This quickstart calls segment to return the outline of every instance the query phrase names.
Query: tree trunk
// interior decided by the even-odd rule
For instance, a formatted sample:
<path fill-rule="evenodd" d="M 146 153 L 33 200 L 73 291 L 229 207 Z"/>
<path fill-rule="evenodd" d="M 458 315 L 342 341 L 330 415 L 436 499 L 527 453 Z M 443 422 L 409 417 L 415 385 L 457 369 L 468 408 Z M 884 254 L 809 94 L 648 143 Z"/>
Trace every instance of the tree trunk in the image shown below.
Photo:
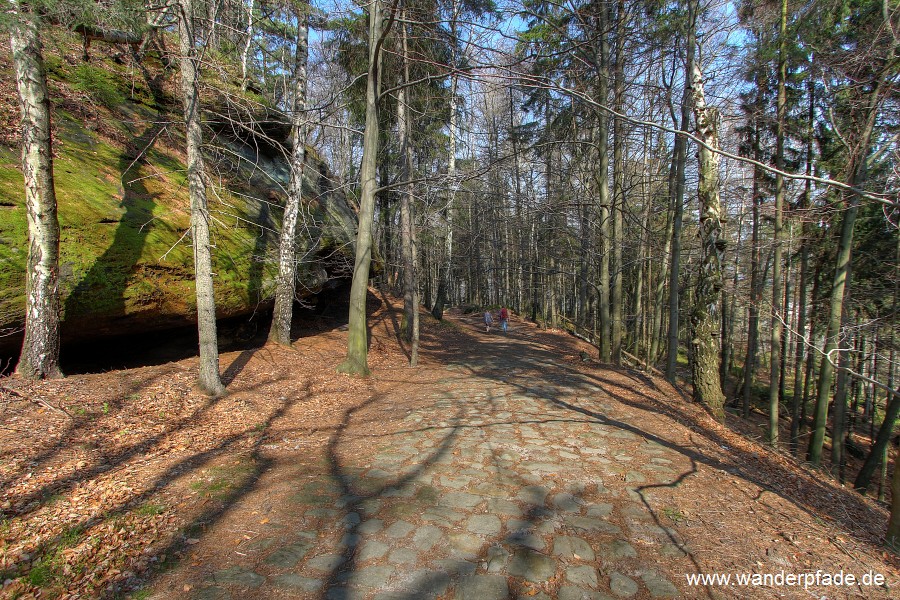
<path fill-rule="evenodd" d="M 200 358 L 198 386 L 207 394 L 217 396 L 225 392 L 220 378 L 210 236 L 209 214 L 206 194 L 205 169 L 202 151 L 202 133 L 200 119 L 200 101 L 199 86 L 200 78 L 198 50 L 196 46 L 192 0 L 180 0 L 179 32 L 181 57 L 181 82 L 185 115 L 187 150 L 187 176 L 191 205 L 191 225 L 193 236 L 193 246 Z"/>
<path fill-rule="evenodd" d="M 651 335 L 651 346 L 649 351 L 651 364 L 655 364 L 660 357 L 660 349 L 663 344 L 663 337 L 666 332 L 664 319 L 665 295 L 667 276 L 666 261 L 661 261 L 659 272 L 656 276 L 656 283 L 653 296 L 653 329 Z M 667 208 L 664 232 L 665 239 L 662 256 L 667 257 L 671 254 L 673 230 L 672 226 L 674 207 L 674 203 L 671 199 Z M 660 157 L 664 154 L 661 147 L 665 137 L 660 136 Z M 675 171 L 670 169 L 670 179 L 674 182 Z"/>
<path fill-rule="evenodd" d="M 623 247 L 624 243 L 623 220 L 623 213 L 625 205 L 625 170 L 624 149 L 626 141 L 623 119 L 614 117 L 613 138 L 614 154 L 613 161 L 614 187 L 612 213 L 612 238 L 613 262 L 611 286 L 611 332 L 610 357 L 613 364 L 620 365 L 622 360 L 622 349 L 624 324 L 623 287 Z M 613 99 L 614 110 L 620 114 L 624 108 L 625 83 L 624 72 L 625 48 L 625 11 L 624 0 L 616 0 L 616 42 Z"/>
<path fill-rule="evenodd" d="M 889 528 L 889 540 L 894 550 L 900 553 L 900 500 L 900 477 L 899 473 L 900 461 L 895 461 L 892 488 L 892 499 L 891 522 L 895 524 L 893 529 Z M 890 427 L 887 431 L 893 432 L 893 427 L 900 412 L 900 397 L 891 394 L 885 413 L 885 418 L 881 428 Z M 888 357 L 887 374 L 888 385 L 891 389 L 895 389 L 895 369 L 896 327 L 891 329 L 889 344 L 890 349 Z M 896 309 L 900 295 L 900 241 L 899 236 L 896 243 L 895 258 L 895 273 L 892 306 Z M 882 481 L 886 478 L 888 445 L 886 443 L 883 450 Z M 855 483 L 857 489 L 861 486 Z M 883 494 L 879 493 L 879 500 Z M 864 487 L 868 486 L 867 480 Z M 900 448 L 897 455 L 900 456 Z"/>
<path fill-rule="evenodd" d="M 780 309 L 785 323 L 791 323 L 791 307 L 797 304 L 792 298 L 792 266 L 791 262 L 793 237 L 793 223 L 790 230 L 786 252 L 782 254 L 786 258 L 783 265 L 783 302 Z M 790 351 L 789 337 L 790 325 L 782 326 L 780 344 L 781 359 L 780 364 L 780 383 L 778 393 L 778 400 L 781 406 L 785 406 L 786 394 L 787 368 L 791 358 Z"/>
<path fill-rule="evenodd" d="M 207 28 L 205 34 L 206 43 L 209 47 L 217 50 L 220 48 L 218 32 L 217 33 L 218 15 L 222 0 L 206 0 L 205 4 L 207 11 L 206 20 Z"/>
<path fill-rule="evenodd" d="M 797 328 L 794 371 L 794 385 L 791 411 L 792 415 L 790 437 L 790 446 L 792 454 L 797 455 L 799 451 L 799 439 L 801 427 L 801 403 L 803 399 L 804 378 L 802 374 L 804 355 L 806 351 L 807 285 L 809 266 L 809 242 L 806 238 L 809 234 L 805 212 L 809 208 L 811 200 L 812 182 L 807 178 L 800 207 L 801 228 L 800 269 L 798 288 Z M 806 137 L 806 164 L 805 171 L 808 176 L 812 174 L 814 111 L 814 87 L 811 77 L 808 89 L 809 101 Z"/>
<path fill-rule="evenodd" d="M 639 257 L 637 261 L 633 297 L 634 312 L 636 319 L 631 336 L 635 355 L 640 356 L 643 349 L 645 353 L 646 363 L 648 366 L 653 362 L 649 355 L 649 342 L 646 337 L 649 332 L 649 315 L 645 315 L 643 294 L 645 284 L 649 284 L 651 266 L 648 262 L 645 269 L 645 257 L 650 257 L 649 228 L 652 202 L 650 191 L 653 183 L 647 184 L 650 176 L 649 156 L 653 141 L 651 136 L 646 136 L 644 146 L 643 171 L 640 184 L 643 207 L 641 218 L 641 226 L 638 244 Z"/>
<path fill-rule="evenodd" d="M 692 370 L 695 399 L 706 405 L 715 417 L 724 417 L 723 406 L 725 400 L 719 377 L 720 346 L 718 338 L 719 319 L 718 315 L 722 284 L 722 256 L 727 243 L 722 235 L 722 212 L 719 195 L 719 156 L 714 150 L 718 149 L 718 115 L 716 110 L 706 104 L 703 83 L 703 75 L 700 61 L 694 61 L 692 75 L 692 98 L 698 138 L 706 145 L 699 148 L 698 184 L 701 254 L 698 283 L 691 320 L 692 328 Z M 692 0 L 692 7 L 696 10 L 696 0 Z"/>
<path fill-rule="evenodd" d="M 590 257 L 593 234 L 591 223 L 591 207 L 589 202 L 581 201 L 579 209 L 579 228 L 580 260 L 577 287 L 577 317 L 576 322 L 583 328 L 589 328 L 591 319 L 588 311 L 589 297 L 589 282 L 591 263 Z"/>
<path fill-rule="evenodd" d="M 723 292 L 722 345 L 722 357 L 720 365 L 720 379 L 724 386 L 730 377 L 734 353 L 734 335 L 737 291 L 740 277 L 740 260 L 744 219 L 742 210 L 738 220 L 737 246 L 735 250 L 733 266 L 732 293 L 729 299 L 727 292 Z"/>
<path fill-rule="evenodd" d="M 848 206 L 844 213 L 835 272 L 833 277 L 829 313 L 821 366 L 819 376 L 818 389 L 813 428 L 808 451 L 808 460 L 815 466 L 820 465 L 826 427 L 829 396 L 834 371 L 833 356 L 837 346 L 844 300 L 844 294 L 848 278 L 854 226 L 858 208 L 858 200 L 855 194 L 849 194 Z"/>
<path fill-rule="evenodd" d="M 771 337 L 768 444 L 777 448 L 779 432 L 779 394 L 781 383 L 781 373 L 782 315 L 779 314 L 784 301 L 783 296 L 782 266 L 783 208 L 785 189 L 784 178 L 779 171 L 776 175 L 776 182 L 773 251 L 773 290 L 771 314 Z M 778 86 L 777 99 L 776 150 L 775 162 L 778 170 L 784 171 L 784 159 L 786 96 L 786 48 L 787 0 L 782 0 L 778 58 Z"/>
<path fill-rule="evenodd" d="M 599 350 L 599 359 L 604 362 L 609 362 L 611 358 L 611 309 L 610 253 L 612 249 L 610 242 L 610 222 L 611 208 L 609 188 L 609 120 L 607 114 L 602 111 L 597 114 L 598 121 L 597 140 L 598 168 L 596 181 L 599 210 L 599 232 L 600 255 L 599 276 L 599 319 L 600 323 Z M 600 5 L 598 29 L 600 40 L 600 55 L 598 59 L 599 75 L 597 85 L 597 95 L 599 102 L 606 106 L 608 100 L 609 74 L 609 54 L 607 26 L 608 22 L 607 7 Z"/>
<path fill-rule="evenodd" d="M 831 463 L 832 472 L 843 484 L 843 464 L 845 460 L 845 445 L 844 436 L 846 431 L 847 413 L 847 401 L 849 378 L 846 372 L 849 354 L 845 351 L 841 351 L 838 358 L 839 364 L 842 368 L 838 375 L 836 388 L 833 403 L 832 432 Z"/>
<path fill-rule="evenodd" d="M 447 301 L 452 267 L 453 246 L 454 203 L 458 184 L 455 179 L 456 173 L 456 137 L 458 114 L 458 101 L 457 96 L 458 76 L 455 71 L 451 76 L 450 103 L 449 136 L 448 179 L 450 192 L 445 211 L 446 230 L 444 236 L 444 261 L 441 270 L 435 302 L 431 312 L 432 316 L 438 320 L 442 320 L 444 308 Z M 452 43 L 455 44 L 456 32 L 456 10 L 454 10 L 454 18 L 451 23 Z"/>
<path fill-rule="evenodd" d="M 556 227 L 558 216 L 555 209 L 556 201 L 553 187 L 554 177 L 559 177 L 554 167 L 553 161 L 554 153 L 552 144 L 547 150 L 545 170 L 546 201 L 548 232 L 549 236 L 548 245 L 548 264 L 546 282 L 547 299 L 545 319 L 551 329 L 558 329 L 558 297 L 557 299 L 559 277 L 557 265 L 557 244 L 559 234 Z M 548 98 L 545 108 L 545 121 L 547 129 L 551 129 L 552 117 L 550 110 L 550 104 Z"/>
<path fill-rule="evenodd" d="M 892 499 L 890 517 L 885 539 L 885 546 L 894 552 L 900 554 L 900 447 L 895 451 L 894 470 L 891 489 L 892 495 Z"/>
<path fill-rule="evenodd" d="M 379 109 L 381 46 L 383 41 L 382 0 L 374 0 L 369 7 L 368 68 L 366 94 L 366 106 L 362 164 L 360 169 L 361 189 L 354 267 L 351 287 L 348 332 L 348 352 L 346 360 L 337 367 L 339 372 L 365 376 L 370 373 L 367 363 L 367 347 L 368 343 L 366 309 L 366 301 L 372 253 L 372 230 L 377 182 L 377 157 L 379 141 Z"/>
<path fill-rule="evenodd" d="M 820 465 L 827 418 L 828 396 L 834 371 L 831 355 L 837 347 L 844 301 L 844 291 L 849 281 L 854 227 L 859 207 L 859 195 L 851 191 L 845 191 L 844 195 L 846 208 L 844 212 L 830 299 L 830 307 L 820 372 L 813 430 L 809 445 L 808 459 L 815 467 Z M 850 185 L 857 187 L 866 180 L 866 162 L 885 83 L 887 73 L 883 72 L 870 93 L 866 96 L 865 119 L 861 129 L 856 135 L 857 142 L 850 151 L 847 161 L 847 180 Z"/>
<path fill-rule="evenodd" d="M 800 409 L 800 418 L 799 435 L 802 436 L 807 427 L 809 400 L 814 391 L 816 354 L 808 351 L 806 361 L 803 388 L 803 396 Z M 822 261 L 818 261 L 813 274 L 813 285 L 810 303 L 812 309 L 810 313 L 809 339 L 814 340 L 820 325 L 819 318 L 819 312 L 814 308 L 820 304 L 822 273 L 824 266 Z"/>
<path fill-rule="evenodd" d="M 752 189 L 752 217 L 750 271 L 750 299 L 748 313 L 748 338 L 743 370 L 742 413 L 744 418 L 749 418 L 757 360 L 759 341 L 759 307 L 761 298 L 760 267 L 760 252 L 759 229 L 760 224 L 761 184 L 762 173 L 760 167 L 754 166 Z M 760 125 L 758 116 L 762 113 L 761 101 L 764 83 L 762 76 L 758 75 L 756 83 L 756 104 L 753 122 L 753 130 L 752 134 L 754 159 L 758 162 L 762 160 L 762 152 L 760 146 Z"/>
<path fill-rule="evenodd" d="M 242 78 L 241 87 L 242 91 L 246 91 L 248 83 L 248 66 L 250 53 L 253 37 L 253 16 L 255 5 L 255 0 L 248 0 L 246 36 L 245 43 L 241 57 L 241 66 Z M 298 23 L 300 27 L 306 29 L 306 34 L 302 31 L 298 31 L 297 41 L 299 46 L 302 43 L 305 47 L 308 42 L 308 31 L 307 24 L 308 18 L 304 15 L 301 19 L 298 14 L 299 21 L 303 24 Z"/>
<path fill-rule="evenodd" d="M 669 312 L 666 378 L 671 382 L 675 382 L 679 341 L 679 315 L 681 239 L 684 203 L 685 177 L 687 156 L 687 138 L 682 135 L 675 135 L 673 158 L 674 178 L 670 178 L 670 196 L 673 207 L 673 213 L 669 275 Z M 686 83 L 693 75 L 695 59 L 696 33 L 696 22 L 697 16 L 694 2 L 690 2 L 688 8 L 688 20 L 685 38 L 685 83 L 681 103 L 680 130 L 685 131 L 689 129 L 692 95 L 691 86 Z"/>
<path fill-rule="evenodd" d="M 410 139 L 412 129 L 411 124 L 410 111 L 408 106 L 409 78 L 407 35 L 404 10 L 400 12 L 401 22 L 401 41 L 403 68 L 403 75 L 397 101 L 397 117 L 400 152 L 400 181 L 404 182 L 400 197 L 401 229 L 401 246 L 403 277 L 404 318 L 406 326 L 406 339 L 410 346 L 409 366 L 416 366 L 418 349 L 418 311 L 417 268 L 414 245 L 414 186 L 411 181 L 413 161 Z"/>
<path fill-rule="evenodd" d="M 308 12 L 306 6 L 297 8 L 298 29 L 294 78 L 294 94 L 291 121 L 291 132 L 294 145 L 290 161 L 290 179 L 283 219 L 279 251 L 279 269 L 273 317 L 268 339 L 280 344 L 290 345 L 290 338 L 293 306 L 296 289 L 296 276 L 297 256 L 296 231 L 302 199 L 303 172 L 305 163 L 307 130 L 306 101 L 308 50 Z"/>
<path fill-rule="evenodd" d="M 885 450 L 888 446 L 897 420 L 900 415 L 900 388 L 893 394 L 887 407 L 884 420 L 869 453 L 854 482 L 854 488 L 861 493 L 865 494 L 874 473 Z"/>
<path fill-rule="evenodd" d="M 523 197 L 521 181 L 522 179 L 517 135 L 513 132 L 512 139 L 512 144 L 514 168 L 515 198 L 514 206 L 516 223 L 518 223 L 516 252 L 518 257 L 517 264 L 517 273 L 518 273 L 516 290 L 515 311 L 522 312 L 525 305 L 526 292 L 525 287 L 526 276 L 525 272 L 527 259 L 527 237 L 522 230 L 525 224 L 523 217 Z M 509 87 L 509 115 L 510 121 L 509 126 L 511 131 L 515 130 L 514 112 L 513 89 Z"/>
<path fill-rule="evenodd" d="M 50 113 L 50 104 L 36 17 L 16 4 L 12 4 L 16 21 L 10 28 L 10 41 L 21 112 L 22 160 L 27 215 L 29 248 L 27 260 L 25 290 L 26 296 L 24 341 L 16 373 L 28 379 L 54 378 L 63 376 L 59 366 L 60 342 L 59 299 L 59 242 L 60 234 L 53 176 Z"/>

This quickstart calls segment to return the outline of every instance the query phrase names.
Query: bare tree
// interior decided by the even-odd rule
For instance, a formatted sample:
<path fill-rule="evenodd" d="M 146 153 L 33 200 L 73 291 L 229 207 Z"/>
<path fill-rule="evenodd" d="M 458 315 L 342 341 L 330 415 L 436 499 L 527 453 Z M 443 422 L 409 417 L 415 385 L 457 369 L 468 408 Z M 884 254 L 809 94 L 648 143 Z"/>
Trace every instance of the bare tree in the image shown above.
<path fill-rule="evenodd" d="M 379 106 L 381 55 L 384 40 L 393 22 L 394 15 L 392 10 L 388 24 L 384 23 L 382 0 L 373 0 L 369 5 L 368 65 L 365 107 L 365 126 L 363 140 L 363 155 L 360 170 L 361 189 L 358 227 L 350 299 L 347 358 L 338 367 L 339 372 L 360 375 L 368 375 L 367 352 L 368 344 L 366 308 L 369 274 L 372 257 L 372 231 L 377 180 L 377 157 L 379 142 Z"/>
<path fill-rule="evenodd" d="M 50 119 L 50 106 L 38 27 L 37 16 L 29 11 L 25 2 L 12 2 L 10 8 L 12 19 L 10 30 L 10 40 L 21 113 L 22 157 L 29 238 L 29 249 L 26 270 L 26 307 L 24 343 L 16 372 L 23 377 L 34 379 L 60 377 L 59 359 L 60 345 L 59 301 L 59 242 L 60 234 L 54 185 Z"/>
<path fill-rule="evenodd" d="M 298 26 L 295 55 L 293 104 L 291 112 L 291 137 L 293 146 L 290 158 L 290 177 L 282 227 L 279 249 L 279 270 L 273 319 L 268 339 L 284 345 L 290 345 L 290 335 L 296 286 L 297 246 L 297 224 L 302 201 L 303 176 L 306 159 L 307 128 L 306 101 L 308 50 L 308 4 L 304 3 L 295 7 L 295 14 Z"/>
<path fill-rule="evenodd" d="M 215 396 L 224 394 L 224 387 L 220 378 L 216 320 L 210 240 L 210 219 L 206 194 L 205 169 L 202 148 L 203 139 L 200 120 L 200 53 L 195 36 L 195 16 L 192 0 L 179 0 L 179 29 L 181 80 L 185 118 L 187 149 L 187 176 L 191 205 L 191 225 L 195 270 L 195 281 L 200 358 L 198 385 L 205 393 Z"/>
<path fill-rule="evenodd" d="M 719 112 L 706 104 L 701 61 L 697 60 L 693 63 L 692 80 L 692 100 L 698 138 L 703 141 L 698 153 L 699 163 L 698 173 L 699 177 L 698 192 L 700 223 L 701 256 L 696 297 L 691 317 L 692 332 L 691 337 L 692 358 L 691 363 L 695 398 L 707 406 L 715 416 L 722 417 L 725 398 L 721 388 L 719 373 L 720 344 L 718 338 L 719 320 L 718 315 L 722 284 L 722 258 L 725 247 L 725 241 L 722 235 L 722 215 L 719 194 L 719 155 L 715 150 L 719 148 L 718 129 Z M 696 0 L 690 2 L 696 10 Z"/>
<path fill-rule="evenodd" d="M 402 77 L 397 102 L 397 120 L 400 150 L 400 180 L 404 183 L 400 199 L 401 225 L 401 249 L 403 276 L 404 317 L 406 328 L 406 338 L 410 345 L 410 366 L 416 366 L 418 358 L 419 330 L 418 262 L 416 244 L 414 206 L 414 196 L 415 186 L 411 180 L 413 169 L 413 159 L 411 139 L 412 131 L 412 120 L 410 108 L 408 104 L 410 79 L 408 39 L 405 9 L 401 9 L 400 18 Z"/>
<path fill-rule="evenodd" d="M 666 377 L 671 382 L 675 382 L 679 341 L 679 314 L 680 286 L 679 282 L 682 242 L 682 236 L 687 153 L 687 137 L 682 134 L 676 135 L 669 181 L 669 190 L 672 215 L 669 274 L 669 317 L 667 338 L 668 342 L 666 369 Z M 685 80 L 680 109 L 680 130 L 687 131 L 689 126 L 691 107 L 691 90 L 688 82 L 694 70 L 696 41 L 696 23 L 698 16 L 694 9 L 695 3 L 689 1 L 685 37 Z"/>

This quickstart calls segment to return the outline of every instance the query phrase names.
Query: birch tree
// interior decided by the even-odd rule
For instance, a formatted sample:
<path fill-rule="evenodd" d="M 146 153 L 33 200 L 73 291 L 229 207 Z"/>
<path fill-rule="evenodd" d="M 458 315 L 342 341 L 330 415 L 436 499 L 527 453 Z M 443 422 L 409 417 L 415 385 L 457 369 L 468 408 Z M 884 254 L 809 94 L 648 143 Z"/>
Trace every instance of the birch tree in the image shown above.
<path fill-rule="evenodd" d="M 280 344 L 290 345 L 290 335 L 296 284 L 297 262 L 297 229 L 299 213 L 301 208 L 304 167 L 306 156 L 307 118 L 306 111 L 308 52 L 308 2 L 295 7 L 298 28 L 295 53 L 294 90 L 291 113 L 291 137 L 293 146 L 290 158 L 290 177 L 283 219 L 279 251 L 279 269 L 273 319 L 268 339 Z"/>
<path fill-rule="evenodd" d="M 718 337 L 720 320 L 718 316 L 722 284 L 722 259 L 725 247 L 725 240 L 722 234 L 722 212 L 719 193 L 719 165 L 718 110 L 706 104 L 701 60 L 694 60 L 692 74 L 692 98 L 697 137 L 703 142 L 698 151 L 698 189 L 701 254 L 696 298 L 691 317 L 691 364 L 695 399 L 706 405 L 715 416 L 722 418 L 725 398 L 721 388 L 719 372 L 720 348 Z M 696 2 L 691 2 L 694 11 L 697 7 Z"/>
<path fill-rule="evenodd" d="M 15 1 L 10 3 L 8 10 L 11 48 L 21 113 L 22 159 L 28 227 L 29 248 L 26 269 L 26 307 L 24 343 L 15 373 L 30 379 L 62 377 L 59 365 L 60 340 L 59 297 L 59 245 L 60 231 L 54 185 L 50 117 L 50 103 L 42 55 L 38 17 L 28 9 L 27 3 Z"/>

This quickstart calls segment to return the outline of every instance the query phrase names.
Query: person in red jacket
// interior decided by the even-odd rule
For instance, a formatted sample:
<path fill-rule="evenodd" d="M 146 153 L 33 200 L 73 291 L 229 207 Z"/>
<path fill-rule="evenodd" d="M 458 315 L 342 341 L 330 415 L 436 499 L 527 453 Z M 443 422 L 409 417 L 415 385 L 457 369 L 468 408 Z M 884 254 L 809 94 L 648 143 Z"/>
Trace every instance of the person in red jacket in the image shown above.
<path fill-rule="evenodd" d="M 504 334 L 508 333 L 508 329 L 509 313 L 507 307 L 502 307 L 500 311 L 499 316 L 501 327 L 504 333 Z"/>

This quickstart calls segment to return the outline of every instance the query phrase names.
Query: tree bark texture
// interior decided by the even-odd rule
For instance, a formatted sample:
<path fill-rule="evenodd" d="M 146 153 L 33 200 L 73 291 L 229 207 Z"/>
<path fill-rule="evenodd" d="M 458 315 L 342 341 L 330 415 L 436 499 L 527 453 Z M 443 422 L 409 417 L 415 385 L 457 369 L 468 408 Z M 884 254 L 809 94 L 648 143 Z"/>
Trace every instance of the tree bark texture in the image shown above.
<path fill-rule="evenodd" d="M 452 14 L 450 23 L 451 41 L 451 63 L 454 69 L 450 77 L 448 160 L 448 178 L 450 189 L 445 212 L 446 230 L 444 234 L 444 261 L 440 268 L 438 288 L 435 302 L 431 312 L 434 318 L 441 320 L 443 316 L 444 307 L 448 300 L 452 272 L 454 207 L 458 185 L 455 178 L 456 172 L 457 133 L 458 125 L 459 100 L 457 96 L 459 76 L 456 71 L 458 59 L 457 52 L 458 18 L 460 9 L 459 0 L 452 0 Z"/>
<path fill-rule="evenodd" d="M 611 332 L 610 357 L 613 364 L 620 365 L 622 360 L 622 350 L 624 326 L 623 262 L 624 224 L 623 214 L 625 207 L 625 148 L 626 140 L 624 123 L 621 118 L 615 116 L 613 127 L 613 159 L 614 187 L 612 211 L 612 236 L 613 266 L 611 276 Z M 613 98 L 614 110 L 618 113 L 623 112 L 625 100 L 625 0 L 617 0 L 615 22 L 616 47 L 615 52 L 615 65 L 613 81 Z"/>
<path fill-rule="evenodd" d="M 783 221 L 783 208 L 785 193 L 785 183 L 784 178 L 779 172 L 776 177 L 774 236 L 773 278 L 771 316 L 771 340 L 768 444 L 777 448 L 779 433 L 779 393 L 781 385 L 782 341 L 782 317 L 779 313 L 783 304 L 782 255 Z M 787 0 L 782 0 L 778 58 L 778 75 L 776 141 L 776 167 L 781 172 L 784 168 L 785 120 L 787 99 L 786 94 L 787 59 L 786 54 Z"/>
<path fill-rule="evenodd" d="M 811 202 L 812 182 L 807 178 L 800 206 L 801 217 L 800 266 L 799 280 L 797 292 L 798 299 L 794 375 L 793 395 L 791 409 L 790 447 L 793 454 L 797 455 L 799 451 L 799 441 L 801 426 L 801 416 L 804 393 L 803 361 L 806 350 L 807 306 L 807 289 L 809 274 L 809 247 L 807 218 L 804 213 L 809 207 Z M 809 100 L 806 139 L 806 174 L 811 176 L 812 170 L 814 112 L 814 86 L 811 81 L 808 87 Z"/>
<path fill-rule="evenodd" d="M 838 375 L 834 398 L 832 404 L 832 433 L 831 456 L 832 472 L 843 484 L 843 469 L 845 445 L 844 437 L 846 430 L 847 415 L 848 409 L 847 404 L 849 380 L 846 370 L 848 366 L 848 352 L 841 351 L 838 358 L 840 369 Z"/>
<path fill-rule="evenodd" d="M 599 241 L 600 245 L 599 278 L 599 320 L 600 324 L 599 357 L 602 362 L 609 362 L 611 358 L 611 306 L 610 255 L 611 251 L 610 236 L 610 226 L 611 204 L 609 189 L 609 119 L 606 113 L 602 111 L 598 113 L 597 147 L 598 165 L 596 181 L 599 210 Z M 609 77 L 609 49 L 607 27 L 608 20 L 606 6 L 600 5 L 598 29 L 600 37 L 600 50 L 598 60 L 599 74 L 597 86 L 597 97 L 599 102 L 605 105 L 608 99 Z"/>
<path fill-rule="evenodd" d="M 697 290 L 692 313 L 691 364 L 695 399 L 706 405 L 716 417 L 722 418 L 725 398 L 721 388 L 719 373 L 720 348 L 719 339 L 719 303 L 721 298 L 723 253 L 726 245 L 722 232 L 722 212 L 719 194 L 719 155 L 712 150 L 719 147 L 717 126 L 718 116 L 717 111 L 706 104 L 703 83 L 703 77 L 700 61 L 694 61 L 692 73 L 692 96 L 697 135 L 706 145 L 699 148 L 698 187 L 699 211 L 700 215 L 699 230 L 701 253 Z"/>
<path fill-rule="evenodd" d="M 207 202 L 200 117 L 199 70 L 200 56 L 194 37 L 194 18 L 192 0 L 180 0 L 179 30 L 181 59 L 181 83 L 185 116 L 187 151 L 187 176 L 191 207 L 191 228 L 193 236 L 193 246 L 200 359 L 198 385 L 206 394 L 217 396 L 225 391 L 220 377 L 210 238 L 209 214 Z"/>
<path fill-rule="evenodd" d="M 59 290 L 59 243 L 60 233 L 54 184 L 50 116 L 50 104 L 37 21 L 33 15 L 23 9 L 16 13 L 17 21 L 11 29 L 10 40 L 21 114 L 22 158 L 27 216 L 29 248 L 26 269 L 26 304 L 24 342 L 15 373 L 30 379 L 62 377 L 59 365 L 60 341 Z"/>
<path fill-rule="evenodd" d="M 679 340 L 679 313 L 681 241 L 686 173 L 687 147 L 687 138 L 682 135 L 676 135 L 673 153 L 673 177 L 670 181 L 670 201 L 673 206 L 673 211 L 669 273 L 669 311 L 666 377 L 670 382 L 675 382 Z M 696 14 L 693 3 L 690 3 L 685 41 L 685 82 L 681 104 L 680 128 L 683 132 L 688 130 L 690 119 L 692 94 L 691 87 L 688 82 L 693 75 L 696 40 Z"/>
<path fill-rule="evenodd" d="M 759 305 L 761 297 L 760 272 L 760 248 L 759 233 L 761 196 L 758 169 L 754 167 L 752 201 L 752 219 L 750 273 L 750 298 L 748 310 L 748 338 L 743 370 L 742 413 L 745 419 L 749 416 L 752 400 L 759 342 Z M 755 147 L 758 151 L 758 130 L 754 132 Z"/>
<path fill-rule="evenodd" d="M 409 366 L 416 366 L 417 362 L 419 341 L 417 260 L 415 247 L 414 186 L 411 181 L 413 166 L 412 146 L 410 141 L 412 121 L 408 104 L 409 90 L 409 72 L 407 38 L 405 11 L 401 11 L 401 42 L 403 66 L 402 86 L 398 93 L 397 114 L 401 164 L 399 170 L 401 182 L 405 182 L 402 188 L 400 200 L 401 234 L 401 246 L 403 281 L 404 314 L 406 326 L 406 339 L 410 346 Z"/>
<path fill-rule="evenodd" d="M 859 195 L 849 190 L 843 193 L 845 204 L 832 284 L 825 341 L 820 371 L 813 429 L 808 448 L 808 460 L 815 466 L 820 466 L 828 412 L 828 398 L 834 373 L 833 354 L 837 347 L 844 302 L 845 290 L 849 282 L 854 229 L 860 202 Z M 879 107 L 883 100 L 882 95 L 886 83 L 887 73 L 885 68 L 869 93 L 864 96 L 865 104 L 864 119 L 858 132 L 854 132 L 856 141 L 847 156 L 846 181 L 856 188 L 866 179 L 866 164 Z"/>
<path fill-rule="evenodd" d="M 897 420 L 900 415 L 900 389 L 897 394 L 892 395 L 887 407 L 884 420 L 878 432 L 875 442 L 872 446 L 854 482 L 854 488 L 861 493 L 865 494 L 881 458 L 888 446 Z"/>
<path fill-rule="evenodd" d="M 375 0 L 370 4 L 369 13 L 368 70 L 366 92 L 366 106 L 362 164 L 360 170 L 361 190 L 356 249 L 350 297 L 347 358 L 338 368 L 339 372 L 366 376 L 370 373 L 367 363 L 367 352 L 368 338 L 366 312 L 366 302 L 369 274 L 372 256 L 372 231 L 377 183 L 377 157 L 379 142 L 379 110 L 381 46 L 383 41 L 382 0 Z"/>
<path fill-rule="evenodd" d="M 241 67 L 242 77 L 241 86 L 243 92 L 247 90 L 249 78 L 248 70 L 250 53 L 253 39 L 253 18 L 255 6 L 255 0 L 248 0 L 247 13 L 247 25 L 245 35 L 245 42 L 241 57 Z M 297 40 L 298 48 L 298 54 L 300 44 L 306 46 L 308 37 L 307 18 L 302 18 L 298 23 L 299 27 L 306 29 L 306 33 L 298 30 Z M 295 75 L 295 89 L 296 87 L 296 73 Z"/>
<path fill-rule="evenodd" d="M 298 27 L 294 79 L 294 94 L 291 118 L 291 127 L 293 147 L 290 159 L 290 177 L 283 219 L 279 249 L 279 270 L 272 324 L 269 335 L 270 340 L 283 345 L 290 345 L 290 338 L 294 299 L 296 294 L 297 252 L 297 228 L 302 202 L 303 175 L 306 156 L 307 123 L 306 108 L 306 101 L 308 54 L 308 14 L 306 8 L 297 8 Z"/>
<path fill-rule="evenodd" d="M 900 447 L 895 451 L 894 470 L 891 487 L 892 499 L 890 517 L 885 538 L 885 546 L 894 552 L 900 554 Z"/>

